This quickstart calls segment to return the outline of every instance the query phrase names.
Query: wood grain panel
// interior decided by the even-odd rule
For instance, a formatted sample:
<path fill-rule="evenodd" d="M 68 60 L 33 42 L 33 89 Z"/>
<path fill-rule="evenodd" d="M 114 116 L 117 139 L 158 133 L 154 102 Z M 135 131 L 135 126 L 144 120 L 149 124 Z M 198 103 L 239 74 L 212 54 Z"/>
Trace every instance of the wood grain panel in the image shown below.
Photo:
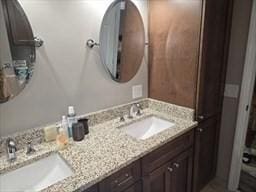
<path fill-rule="evenodd" d="M 197 71 L 199 55 L 201 16 L 202 5 L 201 0 L 149 0 L 149 39 L 150 44 L 149 47 L 150 55 L 149 62 L 150 66 L 149 73 L 149 96 L 152 98 L 188 107 L 194 108 L 195 106 L 197 75 Z"/>

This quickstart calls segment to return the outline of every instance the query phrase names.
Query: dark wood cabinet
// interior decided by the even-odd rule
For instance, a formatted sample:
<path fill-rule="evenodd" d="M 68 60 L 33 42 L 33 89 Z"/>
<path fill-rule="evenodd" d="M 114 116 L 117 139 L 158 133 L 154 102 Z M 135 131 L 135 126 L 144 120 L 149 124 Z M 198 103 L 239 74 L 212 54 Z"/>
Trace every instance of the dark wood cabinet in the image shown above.
<path fill-rule="evenodd" d="M 108 177 L 102 181 L 97 185 L 85 191 L 86 192 L 192 192 L 192 182 L 193 160 L 194 131 L 195 130 L 190 130 L 192 131 L 187 132 L 146 155 L 140 159 L 125 167 L 113 174 Z"/>
<path fill-rule="evenodd" d="M 173 171 L 173 168 L 171 168 L 171 162 L 168 162 L 155 170 L 148 174 L 148 176 L 144 176 L 143 181 L 143 191 L 146 192 L 170 192 L 171 190 L 171 173 L 169 172 Z"/>
<path fill-rule="evenodd" d="M 194 140 L 194 130 L 193 130 L 184 134 L 170 142 L 155 150 L 150 153 L 142 158 L 142 175 L 145 176 L 149 174 L 151 172 L 165 163 L 176 157 L 179 154 L 193 146 Z"/>
<path fill-rule="evenodd" d="M 175 192 L 191 192 L 192 182 L 193 162 L 193 150 L 191 149 L 184 152 L 174 159 L 172 163 L 173 170 L 172 175 L 172 186 L 171 184 L 172 190 L 170 191 Z"/>
<path fill-rule="evenodd" d="M 190 192 L 191 190 L 192 181 L 193 159 L 193 149 L 192 151 L 194 140 L 194 129 L 185 134 L 168 143 L 154 151 L 142 158 L 142 164 L 143 186 L 143 192 Z"/>
<path fill-rule="evenodd" d="M 123 192 L 142 192 L 142 188 L 141 183 L 140 181 L 136 183 L 124 190 Z"/>
<path fill-rule="evenodd" d="M 231 28 L 232 8 L 233 0 L 217 0 L 213 1 L 203 1 L 203 9 L 204 13 L 203 18 L 201 40 L 201 46 L 199 66 L 198 77 L 197 97 L 196 114 L 196 120 L 200 123 L 195 133 L 195 155 L 193 192 L 198 192 L 214 178 L 216 173 L 217 157 L 220 127 L 222 109 L 222 105 L 224 94 L 228 49 L 230 29 Z"/>
<path fill-rule="evenodd" d="M 221 113 L 225 82 L 227 62 L 225 60 L 228 53 L 227 45 L 229 42 L 230 20 L 231 17 L 229 12 L 231 12 L 230 8 L 232 5 L 232 0 L 217 0 L 213 1 L 204 1 L 203 7 L 204 13 L 204 18 L 202 28 L 202 35 L 200 56 L 198 76 L 197 101 L 196 110 L 197 115 L 196 116 L 198 121 L 206 120 L 209 118 L 217 116 Z"/>
<path fill-rule="evenodd" d="M 216 159 L 217 147 L 216 138 L 218 137 L 218 133 L 217 129 L 218 119 L 216 118 L 211 118 L 206 121 L 202 122 L 196 130 L 195 133 L 195 144 L 194 165 L 194 192 L 200 191 L 210 180 L 214 178 L 215 174 L 216 164 Z"/>
<path fill-rule="evenodd" d="M 216 0 L 212 1 L 206 0 L 194 0 L 196 1 L 185 0 L 181 2 L 164 0 L 161 1 L 149 0 L 149 40 L 150 44 L 149 49 L 149 96 L 156 99 L 188 107 L 195 109 L 195 119 L 200 123 L 195 135 L 196 144 L 195 153 L 194 182 L 193 185 L 194 192 L 198 192 L 203 187 L 215 176 L 216 168 L 218 143 L 218 139 L 220 127 L 220 121 L 224 91 L 228 51 L 230 28 L 231 30 L 232 8 L 233 0 Z"/>
<path fill-rule="evenodd" d="M 95 185 L 83 191 L 84 192 L 98 192 L 98 185 Z"/>
<path fill-rule="evenodd" d="M 143 192 L 191 192 L 192 180 L 193 158 L 193 153 L 192 149 L 189 149 L 163 165 L 150 173 L 148 175 L 143 178 Z"/>
<path fill-rule="evenodd" d="M 127 190 L 130 191 L 136 191 L 139 189 L 137 183 L 135 186 L 131 186 L 141 179 L 141 170 L 140 161 L 138 160 L 130 165 L 113 174 L 104 180 L 99 184 L 100 192 L 122 192 Z"/>

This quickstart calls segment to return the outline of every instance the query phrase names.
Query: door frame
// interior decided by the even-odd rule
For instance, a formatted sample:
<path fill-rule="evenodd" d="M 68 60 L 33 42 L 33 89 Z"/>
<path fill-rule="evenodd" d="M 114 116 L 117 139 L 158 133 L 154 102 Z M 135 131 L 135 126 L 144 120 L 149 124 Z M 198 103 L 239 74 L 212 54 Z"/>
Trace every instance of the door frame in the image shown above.
<path fill-rule="evenodd" d="M 228 183 L 228 189 L 231 191 L 238 191 L 240 177 L 240 173 L 242 165 L 242 160 L 243 152 L 246 136 L 248 126 L 243 126 L 248 124 L 251 104 L 253 93 L 255 81 L 256 71 L 256 34 L 256 0 L 253 0 L 253 4 L 252 8 L 250 25 L 246 53 L 244 68 L 240 94 L 239 101 L 238 115 L 237 118 L 235 136 L 234 140 L 232 157 Z"/>

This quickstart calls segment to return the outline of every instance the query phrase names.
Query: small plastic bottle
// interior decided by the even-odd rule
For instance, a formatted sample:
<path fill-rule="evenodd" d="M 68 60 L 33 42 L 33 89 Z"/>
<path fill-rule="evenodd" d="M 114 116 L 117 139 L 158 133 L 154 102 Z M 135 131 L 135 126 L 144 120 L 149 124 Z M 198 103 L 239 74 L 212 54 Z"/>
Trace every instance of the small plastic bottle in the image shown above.
<path fill-rule="evenodd" d="M 72 126 L 73 124 L 78 122 L 77 120 L 75 111 L 73 106 L 69 106 L 68 109 L 68 114 L 67 118 L 68 124 L 68 129 L 69 137 L 72 137 Z"/>
<path fill-rule="evenodd" d="M 68 123 L 67 117 L 64 115 L 63 114 L 61 124 L 61 128 L 63 128 L 66 133 L 67 136 L 69 136 L 69 132 Z"/>
<path fill-rule="evenodd" d="M 66 148 L 68 144 L 68 136 L 67 136 L 65 131 L 62 127 L 60 128 L 59 128 L 57 137 L 56 138 L 56 143 L 58 147 L 59 150 L 62 150 Z"/>

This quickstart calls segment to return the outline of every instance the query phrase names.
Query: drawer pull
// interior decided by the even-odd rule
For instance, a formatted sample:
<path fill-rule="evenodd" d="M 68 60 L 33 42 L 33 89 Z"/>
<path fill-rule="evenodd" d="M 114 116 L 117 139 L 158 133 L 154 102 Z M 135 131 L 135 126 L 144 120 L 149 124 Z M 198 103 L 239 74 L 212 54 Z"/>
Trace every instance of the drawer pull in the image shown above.
<path fill-rule="evenodd" d="M 133 178 L 128 176 L 127 178 L 120 182 L 118 182 L 118 180 L 116 180 L 117 182 L 116 183 L 118 186 L 119 187 L 125 184 L 131 180 Z"/>
<path fill-rule="evenodd" d="M 173 168 L 169 167 L 167 168 L 169 172 L 173 172 Z"/>
<path fill-rule="evenodd" d="M 178 163 L 174 163 L 174 166 L 177 168 L 179 168 L 180 165 Z"/>
<path fill-rule="evenodd" d="M 206 118 L 202 115 L 199 115 L 198 118 L 198 120 L 202 120 L 201 121 L 205 119 Z"/>
<path fill-rule="evenodd" d="M 200 132 L 203 132 L 203 129 L 202 128 L 198 128 L 199 133 Z"/>
<path fill-rule="evenodd" d="M 119 186 L 123 185 L 124 184 L 130 180 L 131 179 L 133 178 L 131 177 L 130 176 L 127 172 L 125 175 L 126 178 L 122 181 L 120 181 L 117 179 L 113 182 Z"/>

